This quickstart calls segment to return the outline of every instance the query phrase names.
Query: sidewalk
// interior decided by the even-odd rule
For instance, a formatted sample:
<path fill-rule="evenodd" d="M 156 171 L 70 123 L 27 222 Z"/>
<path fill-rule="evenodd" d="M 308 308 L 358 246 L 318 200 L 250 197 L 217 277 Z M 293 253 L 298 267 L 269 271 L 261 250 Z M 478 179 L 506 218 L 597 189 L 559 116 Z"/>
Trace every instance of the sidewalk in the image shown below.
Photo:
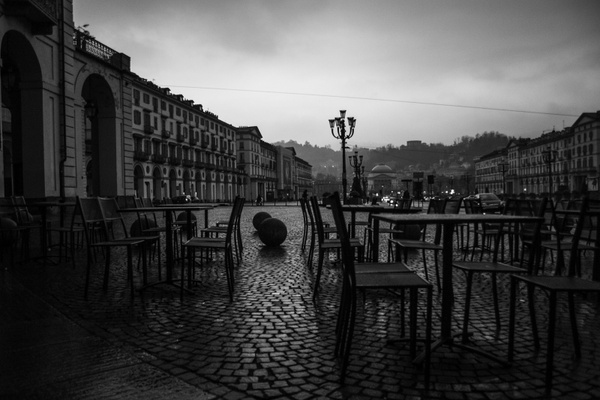
<path fill-rule="evenodd" d="M 105 398 L 250 399 L 383 399 L 525 399 L 542 397 L 545 354 L 534 354 L 526 307 L 519 307 L 515 364 L 507 368 L 485 359 L 448 346 L 433 353 L 431 392 L 422 392 L 422 372 L 410 362 L 407 349 L 387 345 L 387 340 L 399 336 L 398 300 L 391 295 L 367 295 L 364 307 L 359 310 L 355 344 L 345 385 L 339 385 L 339 371 L 333 354 L 335 321 L 339 291 L 339 265 L 326 263 L 318 300 L 313 303 L 311 286 L 315 275 L 305 264 L 306 255 L 300 251 L 302 220 L 299 207 L 247 207 L 243 210 L 242 223 L 245 248 L 243 264 L 236 269 L 235 300 L 229 303 L 225 279 L 217 263 L 197 273 L 202 282 L 193 288 L 194 294 L 180 301 L 178 290 L 164 286 L 154 287 L 131 301 L 121 260 L 115 256 L 108 292 L 101 291 L 102 264 L 95 267 L 89 300 L 83 300 L 84 254 L 80 254 L 75 271 L 70 263 L 43 266 L 37 262 L 0 271 L 0 355 L 0 398 L 89 399 Z M 595 302 L 583 301 L 579 308 L 584 357 L 576 364 L 572 358 L 572 344 L 567 314 L 561 312 L 557 342 L 554 394 L 556 398 L 600 399 L 600 320 Z M 496 338 L 487 280 L 476 282 L 472 308 L 474 342 L 502 358 L 506 353 L 507 300 L 502 303 L 503 331 Z M 289 234 L 282 248 L 264 248 L 252 226 L 251 219 L 257 211 L 266 211 L 285 222 Z M 456 275 L 455 329 L 462 323 L 462 275 Z M 224 218 L 231 208 L 221 206 L 210 216 L 212 222 Z M 508 288 L 501 279 L 501 298 L 506 299 Z M 546 315 L 539 313 L 542 327 Z M 412 267 L 419 268 L 418 256 Z M 141 283 L 136 272 L 136 287 Z"/>

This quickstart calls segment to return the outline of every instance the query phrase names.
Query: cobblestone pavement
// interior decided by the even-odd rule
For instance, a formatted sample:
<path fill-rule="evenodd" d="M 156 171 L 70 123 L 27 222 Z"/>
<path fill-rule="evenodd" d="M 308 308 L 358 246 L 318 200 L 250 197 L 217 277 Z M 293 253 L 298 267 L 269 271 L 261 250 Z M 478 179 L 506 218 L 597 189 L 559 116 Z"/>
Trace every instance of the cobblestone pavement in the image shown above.
<path fill-rule="evenodd" d="M 196 272 L 199 282 L 181 302 L 178 288 L 156 285 L 131 299 L 125 275 L 124 257 L 114 258 L 108 292 L 102 290 L 102 262 L 94 267 L 89 298 L 84 301 L 85 251 L 78 255 L 75 269 L 70 263 L 45 266 L 37 261 L 15 266 L 4 264 L 0 284 L 0 354 L 0 398 L 90 398 L 299 399 L 421 399 L 526 399 L 543 397 L 545 351 L 534 352 L 526 303 L 520 301 L 517 313 L 516 359 L 510 367 L 447 345 L 432 354 L 431 390 L 424 392 L 421 369 L 412 363 L 406 347 L 388 343 L 399 336 L 399 306 L 397 297 L 384 292 L 369 292 L 359 308 L 353 350 L 345 384 L 339 384 L 339 367 L 333 354 L 335 325 L 340 285 L 340 268 L 333 257 L 325 265 L 320 294 L 315 302 L 312 298 L 313 269 L 306 267 L 306 254 L 300 250 L 302 220 L 299 206 L 256 207 L 246 206 L 242 218 L 244 248 L 243 261 L 235 272 L 235 297 L 231 303 L 219 258 Z M 559 398 L 600 399 L 600 320 L 596 299 L 580 299 L 578 305 L 580 333 L 583 341 L 583 357 L 575 361 L 567 312 L 561 307 L 557 330 L 553 397 Z M 508 279 L 500 278 L 503 328 L 496 334 L 487 277 L 475 281 L 471 328 L 474 344 L 502 358 L 507 358 Z M 281 248 L 263 247 L 252 225 L 252 216 L 263 210 L 287 224 L 288 236 Z M 458 332 L 462 324 L 463 276 L 455 271 L 455 299 L 454 326 Z M 220 207 L 211 212 L 210 221 L 226 219 L 231 207 Z M 439 330 L 439 294 L 434 294 L 434 336 Z M 540 327 L 545 327 L 545 298 L 538 298 Z M 423 273 L 419 254 L 411 256 L 410 266 Z M 141 274 L 135 273 L 136 288 L 141 285 Z M 156 267 L 151 267 L 150 279 L 156 279 Z"/>

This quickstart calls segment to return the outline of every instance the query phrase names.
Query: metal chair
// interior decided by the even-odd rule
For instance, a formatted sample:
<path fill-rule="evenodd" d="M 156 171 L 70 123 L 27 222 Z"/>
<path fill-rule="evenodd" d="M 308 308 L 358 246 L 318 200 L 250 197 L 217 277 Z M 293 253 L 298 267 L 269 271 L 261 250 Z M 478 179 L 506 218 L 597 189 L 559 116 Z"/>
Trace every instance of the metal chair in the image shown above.
<path fill-rule="evenodd" d="M 340 376 L 342 383 L 345 378 L 351 350 L 356 318 L 357 300 L 357 291 L 372 289 L 378 289 L 410 291 L 410 354 L 413 359 L 416 355 L 417 331 L 418 292 L 423 289 L 427 295 L 425 327 L 424 349 L 425 353 L 424 364 L 424 378 L 425 390 L 429 388 L 430 372 L 430 353 L 431 331 L 432 301 L 432 285 L 424 279 L 411 272 L 397 272 L 373 271 L 359 274 L 355 268 L 359 264 L 355 264 L 355 251 L 350 238 L 338 193 L 329 198 L 336 227 L 338 231 L 342 254 L 342 261 L 343 283 L 338 318 L 335 354 L 341 358 Z"/>
<path fill-rule="evenodd" d="M 578 205 L 568 210 L 556 210 L 557 217 L 562 218 L 574 217 L 576 221 L 569 244 L 569 250 L 570 256 L 567 270 L 557 268 L 554 275 L 512 275 L 510 291 L 509 332 L 508 357 L 509 362 L 513 362 L 516 307 L 519 297 L 517 293 L 520 284 L 524 283 L 527 288 L 527 294 L 534 345 L 537 351 L 540 347 L 540 342 L 536 317 L 536 305 L 535 288 L 544 291 L 549 297 L 545 377 L 545 395 L 549 397 L 552 387 L 555 350 L 554 348 L 556 324 L 557 300 L 559 294 L 567 294 L 568 307 L 571 324 L 575 356 L 581 358 L 581 348 L 575 311 L 575 294 L 584 295 L 588 293 L 600 293 L 600 281 L 586 279 L 581 277 L 580 260 L 583 250 L 593 253 L 595 262 L 597 262 L 600 251 L 599 235 L 600 231 L 600 210 L 594 206 L 595 211 L 591 213 L 588 198 L 584 197 Z M 591 227 L 595 234 L 594 244 L 588 244 L 583 240 L 582 235 L 586 226 Z M 537 273 L 537 268 L 532 270 Z"/>

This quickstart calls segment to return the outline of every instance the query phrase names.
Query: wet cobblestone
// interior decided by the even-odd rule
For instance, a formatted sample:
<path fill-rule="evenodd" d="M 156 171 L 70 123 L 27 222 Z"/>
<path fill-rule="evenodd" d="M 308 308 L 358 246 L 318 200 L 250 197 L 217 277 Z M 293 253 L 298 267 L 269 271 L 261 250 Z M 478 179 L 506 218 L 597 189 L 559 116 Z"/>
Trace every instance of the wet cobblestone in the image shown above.
<path fill-rule="evenodd" d="M 306 255 L 300 248 L 302 229 L 299 206 L 259 207 L 246 206 L 242 218 L 244 245 L 243 262 L 236 269 L 234 302 L 229 301 L 225 277 L 218 259 L 196 272 L 197 283 L 181 302 L 177 288 L 161 285 L 136 294 L 132 302 L 127 285 L 123 257 L 114 257 L 108 291 L 102 291 L 102 262 L 94 267 L 88 300 L 84 300 L 85 253 L 78 254 L 75 270 L 70 263 L 45 266 L 37 262 L 4 267 L 0 289 L 2 318 L 0 350 L 9 356 L 0 367 L 0 397 L 41 398 L 86 398 L 111 397 L 134 398 L 313 399 L 509 399 L 542 398 L 545 351 L 535 354 L 525 302 L 518 306 L 515 363 L 509 368 L 456 348 L 444 347 L 433 352 L 430 392 L 424 393 L 421 370 L 410 362 L 407 348 L 389 345 L 388 340 L 400 336 L 399 305 L 395 296 L 385 293 L 368 293 L 364 305 L 359 308 L 352 356 L 345 383 L 339 384 L 339 370 L 333 353 L 335 324 L 340 285 L 340 267 L 332 258 L 326 263 L 317 300 L 312 300 L 313 269 L 306 267 Z M 568 316 L 562 303 L 557 332 L 554 393 L 555 398 L 600 399 L 599 328 L 598 302 L 594 299 L 584 299 L 578 303 L 580 333 L 583 341 L 582 358 L 574 361 Z M 471 329 L 474 343 L 500 357 L 507 357 L 508 279 L 499 278 L 503 329 L 496 335 L 488 278 L 475 279 Z M 289 235 L 281 248 L 265 248 L 254 231 L 251 220 L 257 211 L 266 211 L 286 224 Z M 455 272 L 456 299 L 453 325 L 458 332 L 462 322 L 463 274 Z M 226 219 L 231 208 L 222 206 L 211 212 L 211 221 Z M 439 296 L 435 293 L 434 334 L 439 330 Z M 409 264 L 423 274 L 420 256 L 415 254 Z M 545 312 L 538 313 L 539 323 L 544 328 Z M 150 280 L 156 279 L 156 267 L 150 267 Z M 141 273 L 135 273 L 136 288 L 141 285 Z M 539 307 L 543 310 L 546 302 L 539 301 Z M 382 248 L 382 260 L 388 256 Z M 542 346 L 546 336 L 542 329 Z"/>

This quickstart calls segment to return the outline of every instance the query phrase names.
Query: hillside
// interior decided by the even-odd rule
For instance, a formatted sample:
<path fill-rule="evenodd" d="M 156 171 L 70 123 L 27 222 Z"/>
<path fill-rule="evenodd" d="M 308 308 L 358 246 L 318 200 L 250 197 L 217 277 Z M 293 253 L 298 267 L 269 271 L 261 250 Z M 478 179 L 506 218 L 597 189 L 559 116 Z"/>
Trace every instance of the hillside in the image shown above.
<path fill-rule="evenodd" d="M 358 150 L 359 155 L 363 155 L 363 164 L 367 172 L 380 163 L 385 163 L 394 170 L 401 170 L 409 168 L 424 171 L 435 169 L 437 165 L 455 162 L 461 164 L 465 163 L 473 165 L 473 159 L 489 153 L 495 149 L 505 147 L 512 138 L 496 132 L 485 132 L 474 137 L 464 136 L 451 145 L 421 143 L 409 146 L 403 145 L 397 146 L 389 145 L 375 149 L 353 148 L 345 152 L 347 156 Z M 307 142 L 300 144 L 294 141 L 278 142 L 272 144 L 288 147 L 294 147 L 298 156 L 313 165 L 313 177 L 319 174 L 341 176 L 341 149 L 314 146 Z M 347 162 L 347 170 L 352 170 Z"/>

